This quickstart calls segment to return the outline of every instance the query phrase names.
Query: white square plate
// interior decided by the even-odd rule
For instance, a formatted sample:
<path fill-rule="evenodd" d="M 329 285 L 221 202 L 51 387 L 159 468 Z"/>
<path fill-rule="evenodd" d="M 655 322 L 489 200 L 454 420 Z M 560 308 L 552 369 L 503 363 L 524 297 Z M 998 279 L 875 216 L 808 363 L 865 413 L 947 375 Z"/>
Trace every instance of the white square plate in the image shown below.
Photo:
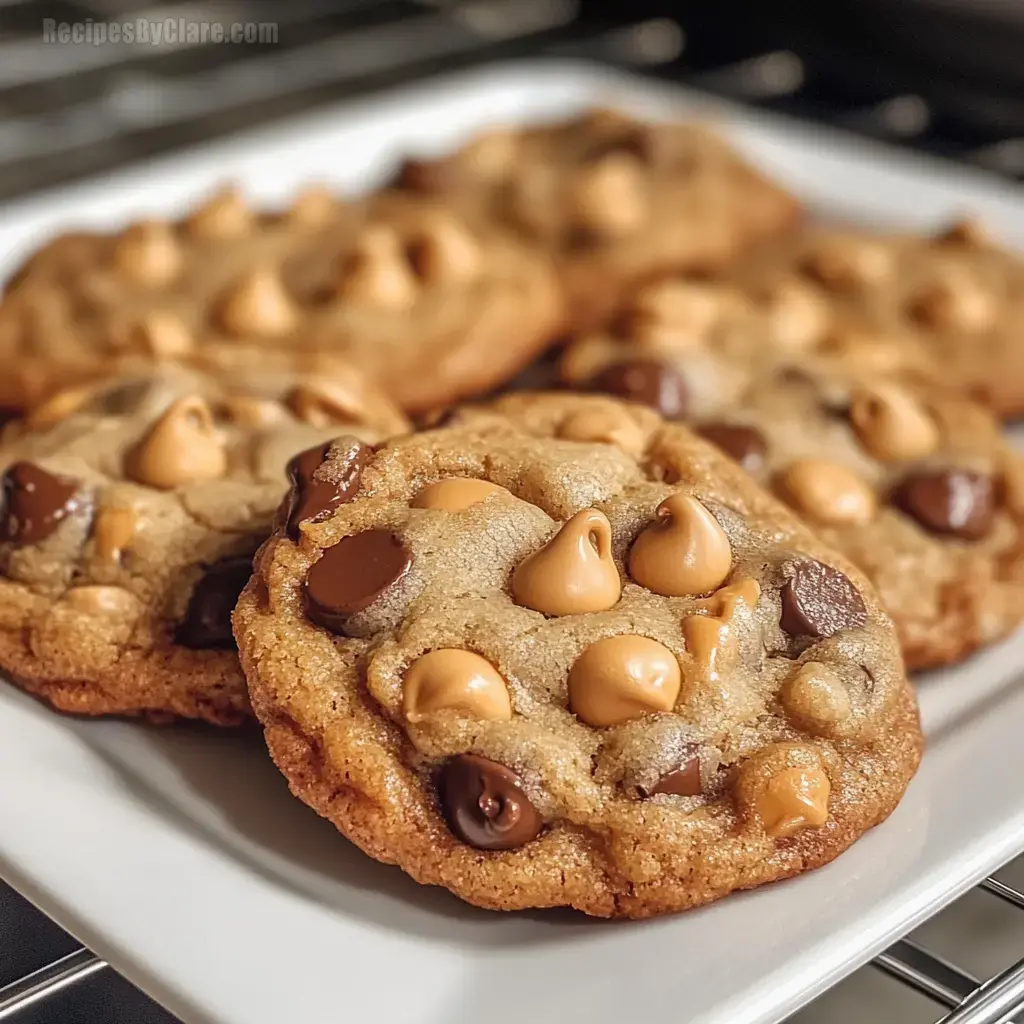
<path fill-rule="evenodd" d="M 919 681 L 929 749 L 920 772 L 893 818 L 824 870 L 677 917 L 642 923 L 602 923 L 568 913 L 491 914 L 466 907 L 445 893 L 418 887 L 400 873 L 368 860 L 290 796 L 255 735 L 189 728 L 159 730 L 119 721 L 82 722 L 56 716 L 9 687 L 0 689 L 0 875 L 189 1024 L 318 1024 L 343 1020 L 401 1024 L 597 1022 L 625 1020 L 750 1024 L 779 1021 L 1024 847 L 1024 641 L 1024 635 L 957 668 Z M 356 189 L 378 179 L 402 151 L 442 149 L 480 126 L 522 118 L 558 117 L 602 101 L 653 114 L 710 112 L 754 159 L 816 206 L 842 214 L 932 226 L 967 207 L 987 217 L 1010 241 L 1024 248 L 1024 203 L 1012 188 L 968 171 L 898 154 L 833 132 L 743 114 L 671 88 L 585 65 L 548 63 L 491 68 L 344 107 L 7 207 L 0 222 L 2 273 L 49 233 L 74 225 L 114 224 L 140 212 L 176 209 L 225 178 L 238 178 L 261 200 L 283 199 L 301 182 L 318 177 Z"/>

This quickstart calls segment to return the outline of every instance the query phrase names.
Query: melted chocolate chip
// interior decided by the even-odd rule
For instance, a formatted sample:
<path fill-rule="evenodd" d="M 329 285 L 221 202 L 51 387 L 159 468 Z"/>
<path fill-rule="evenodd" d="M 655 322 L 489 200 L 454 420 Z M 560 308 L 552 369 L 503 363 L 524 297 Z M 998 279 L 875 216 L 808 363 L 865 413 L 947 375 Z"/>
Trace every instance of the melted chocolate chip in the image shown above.
<path fill-rule="evenodd" d="M 702 793 L 700 771 L 700 765 L 696 746 L 691 746 L 688 750 L 686 758 L 679 768 L 667 772 L 644 794 L 651 797 L 660 794 L 687 796 L 698 796 Z"/>
<path fill-rule="evenodd" d="M 791 564 L 786 572 L 786 580 L 781 590 L 781 628 L 792 637 L 827 638 L 842 630 L 863 626 L 867 620 L 867 611 L 860 593 L 841 571 L 812 559 L 802 559 Z"/>
<path fill-rule="evenodd" d="M 252 556 L 238 556 L 224 559 L 210 566 L 193 589 L 185 618 L 177 629 L 176 640 L 180 645 L 193 649 L 229 649 L 234 647 L 231 616 L 240 594 L 252 575 Z"/>
<path fill-rule="evenodd" d="M 996 506 L 996 493 L 990 477 L 960 468 L 918 472 L 907 477 L 895 488 L 891 499 L 895 506 L 914 519 L 926 530 L 932 533 L 968 540 L 977 540 L 985 536 L 992 527 Z"/>
<path fill-rule="evenodd" d="M 451 830 L 464 842 L 481 850 L 505 850 L 519 847 L 536 837 L 543 825 L 540 815 L 523 790 L 520 779 L 506 766 L 476 755 L 464 754 L 452 758 L 443 768 L 440 783 L 441 798 Z"/>
<path fill-rule="evenodd" d="M 767 448 L 767 443 L 762 433 L 754 427 L 718 421 L 705 424 L 697 429 L 698 433 L 740 464 L 748 473 L 757 474 L 763 470 Z"/>
<path fill-rule="evenodd" d="M 667 419 L 679 419 L 685 415 L 688 404 L 687 385 L 681 374 L 669 364 L 656 360 L 635 360 L 630 362 L 614 363 L 601 370 L 590 382 L 590 390 L 611 394 L 623 399 L 646 405 L 654 409 Z"/>
<path fill-rule="evenodd" d="M 336 633 L 344 633 L 346 618 L 370 606 L 382 593 L 405 575 L 411 566 L 412 558 L 398 538 L 387 530 L 374 529 L 344 538 L 338 544 L 326 549 L 310 570 L 304 587 L 306 612 L 312 621 Z"/>
<path fill-rule="evenodd" d="M 293 457 L 286 468 L 292 489 L 287 499 L 286 529 L 290 537 L 297 539 L 299 524 L 305 521 L 317 521 L 324 518 L 341 505 L 353 499 L 358 491 L 363 469 L 373 456 L 374 449 L 352 438 L 313 447 Z M 333 445 L 336 455 L 329 467 L 321 469 Z"/>
<path fill-rule="evenodd" d="M 0 541 L 9 541 L 19 545 L 39 543 L 52 535 L 62 521 L 79 507 L 79 500 L 75 497 L 80 484 L 76 481 L 52 475 L 34 463 L 18 462 L 11 466 L 2 477 L 3 514 L 0 520 Z"/>

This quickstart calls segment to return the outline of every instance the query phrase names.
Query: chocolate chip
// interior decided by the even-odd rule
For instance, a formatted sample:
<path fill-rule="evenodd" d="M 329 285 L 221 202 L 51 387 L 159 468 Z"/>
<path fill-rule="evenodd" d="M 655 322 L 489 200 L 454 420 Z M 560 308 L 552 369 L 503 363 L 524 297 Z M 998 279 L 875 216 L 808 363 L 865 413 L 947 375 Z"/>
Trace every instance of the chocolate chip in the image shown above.
<path fill-rule="evenodd" d="M 80 503 L 76 495 L 80 486 L 77 481 L 52 475 L 34 463 L 18 462 L 11 466 L 2 477 L 3 514 L 0 520 L 0 540 L 23 544 L 36 544 L 48 538 L 66 518 L 78 508 Z"/>
<path fill-rule="evenodd" d="M 697 428 L 697 432 L 741 465 L 743 469 L 752 474 L 760 473 L 763 469 L 767 450 L 767 444 L 763 434 L 754 427 L 727 423 L 719 421 L 705 424 Z"/>
<path fill-rule="evenodd" d="M 536 837 L 543 825 L 540 815 L 522 789 L 521 780 L 506 766 L 476 755 L 464 754 L 452 758 L 443 768 L 440 783 L 441 798 L 450 827 L 459 839 L 471 846 L 486 850 L 505 850 L 519 847 Z"/>
<path fill-rule="evenodd" d="M 368 607 L 388 588 L 403 577 L 411 566 L 411 557 L 398 538 L 387 530 L 374 529 L 347 537 L 326 550 L 310 570 L 305 585 L 305 606 L 310 619 L 333 632 L 344 633 L 345 619 Z"/>
<path fill-rule="evenodd" d="M 992 480 L 987 476 L 961 468 L 919 472 L 906 477 L 894 490 L 891 500 L 895 506 L 914 519 L 926 530 L 932 533 L 968 540 L 977 540 L 985 536 L 991 529 L 995 514 L 996 496 Z"/>
<path fill-rule="evenodd" d="M 685 415 L 688 403 L 687 386 L 681 374 L 673 366 L 657 360 L 635 360 L 630 362 L 614 363 L 601 370 L 590 382 L 590 389 L 646 405 L 654 409 L 667 419 L 678 419 Z"/>
<path fill-rule="evenodd" d="M 802 559 L 793 563 L 785 570 L 786 580 L 781 590 L 781 628 L 792 637 L 804 636 L 818 638 L 828 637 L 842 630 L 863 626 L 867 620 L 867 611 L 861 595 L 851 582 L 841 571 L 812 559 Z"/>
<path fill-rule="evenodd" d="M 291 484 L 291 490 L 287 500 L 286 526 L 289 536 L 297 539 L 300 522 L 321 520 L 341 505 L 353 499 L 358 491 L 363 469 L 373 456 L 375 450 L 352 437 L 308 449 L 292 458 L 286 468 Z M 323 466 L 333 445 L 335 455 L 328 467 Z"/>
<path fill-rule="evenodd" d="M 651 797 L 660 794 L 687 796 L 698 796 L 702 793 L 700 771 L 700 765 L 696 747 L 691 745 L 687 753 L 686 758 L 679 768 L 667 772 L 644 794 Z"/>
<path fill-rule="evenodd" d="M 208 567 L 194 588 L 189 603 L 186 615 L 176 632 L 176 642 L 191 649 L 229 649 L 235 646 L 232 630 L 231 616 L 240 594 L 252 575 L 252 556 L 239 556 L 224 559 Z"/>
<path fill-rule="evenodd" d="M 458 189 L 460 183 L 464 177 L 460 172 L 460 162 L 456 159 L 448 159 L 444 158 L 431 160 L 410 158 L 403 161 L 395 179 L 395 187 L 416 192 L 435 195 L 450 194 Z"/>

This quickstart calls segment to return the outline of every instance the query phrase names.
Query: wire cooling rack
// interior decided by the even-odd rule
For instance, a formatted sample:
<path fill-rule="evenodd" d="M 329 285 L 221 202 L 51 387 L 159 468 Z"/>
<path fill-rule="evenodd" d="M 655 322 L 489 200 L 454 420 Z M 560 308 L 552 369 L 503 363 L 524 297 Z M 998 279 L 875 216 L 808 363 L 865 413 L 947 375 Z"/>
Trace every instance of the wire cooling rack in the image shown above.
<path fill-rule="evenodd" d="M 1024 1012 L 1024 958 L 986 981 L 981 981 L 955 964 L 908 939 L 902 939 L 875 958 L 872 965 L 949 1011 L 936 1024 L 1005 1024 Z M 83 947 L 73 951 L 0 989 L 0 1021 L 15 1024 L 29 1011 L 44 1008 L 69 990 L 108 968 L 108 964 Z M 993 877 L 988 877 L 978 888 L 1020 910 L 1024 910 L 1024 893 Z"/>
<path fill-rule="evenodd" d="M 623 4 L 564 0 L 230 0 L 210 4 L 125 0 L 0 0 L 0 198 L 18 195 L 328 101 L 465 63 L 528 54 L 579 56 L 637 68 L 766 108 L 840 125 L 850 130 L 980 166 L 1011 179 L 1024 178 L 1024 104 L 992 84 L 951 80 L 856 31 L 848 31 L 839 49 L 823 26 L 793 15 L 779 18 L 774 6 L 727 0 L 681 13 L 669 0 Z M 946 1010 L 940 1024 L 995 1024 L 1024 1018 L 1024 959 L 984 981 L 910 939 L 902 939 L 871 964 Z M 81 23 L 142 18 L 199 19 L 275 24 L 273 42 L 231 49 L 184 40 L 169 46 L 53 47 L 40 36 L 44 20 Z M 57 1002 L 110 968 L 86 948 L 79 948 L 0 988 L 0 1021 L 53 1020 Z M 1023 911 L 1024 893 L 991 876 L 978 889 Z M 899 9 L 924 7 L 922 0 L 889 4 L 893 40 L 899 36 Z M 983 38 L 992 27 L 961 23 L 957 38 Z M 857 0 L 837 0 L 837 5 L 856 20 Z M 972 57 L 966 44 L 955 55 L 958 66 Z M 877 0 L 863 0 L 861 11 L 878 8 Z"/>

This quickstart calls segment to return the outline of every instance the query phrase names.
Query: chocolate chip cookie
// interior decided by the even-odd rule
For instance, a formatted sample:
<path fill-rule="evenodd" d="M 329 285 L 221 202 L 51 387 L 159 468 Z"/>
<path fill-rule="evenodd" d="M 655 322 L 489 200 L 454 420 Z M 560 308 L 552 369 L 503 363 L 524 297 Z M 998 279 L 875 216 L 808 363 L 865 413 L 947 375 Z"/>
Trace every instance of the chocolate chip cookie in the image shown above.
<path fill-rule="evenodd" d="M 969 399 L 933 384 L 914 383 L 906 362 L 897 367 L 875 340 L 861 337 L 839 351 L 823 344 L 831 317 L 820 297 L 803 282 L 782 282 L 756 299 L 728 285 L 671 279 L 645 286 L 609 330 L 583 336 L 568 345 L 560 361 L 562 377 L 572 387 L 603 392 L 648 405 L 671 419 L 685 419 L 794 507 L 807 522 L 867 573 L 896 624 L 909 667 L 916 669 L 952 662 L 1010 633 L 1024 618 L 1024 499 L 1020 458 L 1009 449 L 992 414 Z"/>
<path fill-rule="evenodd" d="M 508 224 L 555 256 L 567 294 L 573 323 L 579 327 L 600 323 L 633 284 L 665 269 L 709 270 L 722 267 L 754 241 L 780 232 L 795 220 L 799 209 L 795 200 L 752 168 L 716 133 L 697 124 L 646 123 L 612 110 L 597 110 L 572 121 L 518 130 L 493 130 L 476 138 L 455 153 L 434 160 L 408 160 L 399 173 L 398 184 L 409 191 L 443 196 L 456 207 L 482 210 L 488 218 Z"/>
<path fill-rule="evenodd" d="M 439 200 L 395 194 L 345 203 L 323 190 L 306 191 L 287 210 L 271 214 L 254 210 L 237 191 L 229 190 L 212 197 L 180 221 L 148 220 L 112 234 L 70 234 L 50 243 L 16 274 L 0 307 L 0 407 L 22 408 L 52 389 L 108 369 L 112 361 L 126 356 L 156 360 L 201 359 L 209 371 L 230 374 L 251 364 L 286 373 L 328 372 L 330 356 L 363 370 L 400 405 L 415 411 L 485 391 L 515 374 L 561 328 L 563 313 L 554 273 L 544 256 L 483 219 L 460 215 Z"/>
<path fill-rule="evenodd" d="M 642 408 L 587 396 L 556 396 L 520 406 L 517 422 L 493 409 L 468 414 L 466 422 L 390 442 L 374 452 L 335 449 L 297 480 L 288 506 L 303 510 L 264 545 L 233 617 L 241 656 L 272 755 L 298 795 L 368 853 L 484 908 L 507 909 L 568 905 L 597 916 L 644 917 L 694 906 L 826 863 L 893 810 L 918 763 L 922 734 L 891 624 L 866 579 L 711 445 Z M 309 497 L 316 478 L 346 482 Z"/>
<path fill-rule="evenodd" d="M 1024 416 L 1024 361 L 1021 357 L 1020 325 L 1024 317 L 1024 258 L 997 245 L 976 222 L 962 221 L 933 235 L 895 235 L 853 230 L 811 230 L 768 245 L 736 270 L 736 282 L 753 294 L 781 287 L 807 288 L 827 311 L 827 327 L 820 339 L 827 348 L 854 351 L 868 343 L 893 366 L 960 391 L 990 407 L 1002 419 Z"/>
<path fill-rule="evenodd" d="M 232 386 L 179 368 L 61 392 L 6 428 L 0 438 L 0 668 L 17 684 L 61 710 L 85 714 L 142 714 L 154 719 L 186 717 L 233 725 L 249 714 L 247 693 L 231 635 L 230 616 L 236 597 L 251 575 L 251 555 L 270 531 L 274 513 L 287 487 L 286 465 L 294 455 L 317 443 L 324 452 L 339 432 L 349 431 L 370 442 L 406 426 L 403 417 L 353 370 L 346 382 L 241 378 Z M 362 444 L 351 436 L 334 444 L 351 452 Z M 293 476 L 304 473 L 302 458 L 289 467 Z"/>

